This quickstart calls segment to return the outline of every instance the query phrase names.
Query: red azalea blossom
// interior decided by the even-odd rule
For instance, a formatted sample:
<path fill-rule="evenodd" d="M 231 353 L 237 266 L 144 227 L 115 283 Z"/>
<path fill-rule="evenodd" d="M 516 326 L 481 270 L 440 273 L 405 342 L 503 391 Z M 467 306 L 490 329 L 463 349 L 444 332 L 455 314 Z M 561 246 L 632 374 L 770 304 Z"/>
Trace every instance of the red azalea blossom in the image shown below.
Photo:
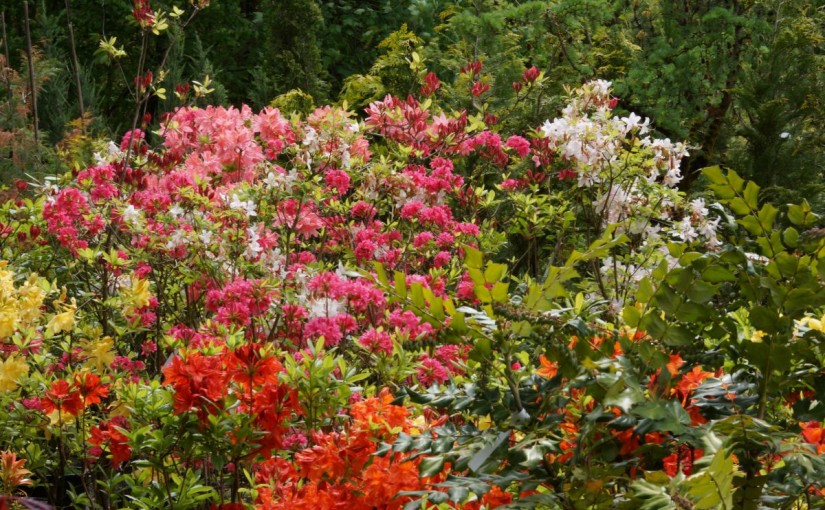
<path fill-rule="evenodd" d="M 79 391 L 84 407 L 100 403 L 102 399 L 108 397 L 109 389 L 107 385 L 101 384 L 101 380 L 96 374 L 90 373 L 75 373 L 74 385 Z"/>
<path fill-rule="evenodd" d="M 57 411 L 71 415 L 77 415 L 83 406 L 80 392 L 72 389 L 67 381 L 61 379 L 54 382 L 41 400 L 41 402 L 46 413 Z"/>
<path fill-rule="evenodd" d="M 678 451 L 666 457 L 662 461 L 664 470 L 670 477 L 674 477 L 680 471 L 687 476 L 691 475 L 693 471 L 693 466 L 695 461 L 703 457 L 704 451 L 700 449 L 693 448 L 684 444 L 679 446 Z"/>
<path fill-rule="evenodd" d="M 171 364 L 164 368 L 165 383 L 171 385 L 175 391 L 174 398 L 174 408 L 176 413 L 182 413 L 191 409 L 197 409 L 201 418 L 205 416 L 204 411 L 214 412 L 220 409 L 222 400 L 226 393 L 227 374 L 221 363 L 222 358 L 217 356 L 206 356 L 196 352 L 191 352 L 184 359 L 176 355 L 172 360 Z"/>
<path fill-rule="evenodd" d="M 113 418 L 107 422 L 101 422 L 99 425 L 91 427 L 90 434 L 89 443 L 96 446 L 89 453 L 98 458 L 105 451 L 110 452 L 112 466 L 116 469 L 124 462 L 128 461 L 131 457 L 131 448 L 128 443 L 128 438 L 120 429 L 125 429 L 128 425 L 128 421 L 122 417 Z"/>

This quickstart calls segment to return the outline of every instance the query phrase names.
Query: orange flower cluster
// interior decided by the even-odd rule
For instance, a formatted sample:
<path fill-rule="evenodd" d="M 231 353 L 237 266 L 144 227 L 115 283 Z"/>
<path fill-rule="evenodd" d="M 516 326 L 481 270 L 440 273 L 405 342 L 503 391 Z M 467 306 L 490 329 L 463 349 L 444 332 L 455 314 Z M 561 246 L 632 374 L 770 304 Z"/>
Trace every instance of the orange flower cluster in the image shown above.
<path fill-rule="evenodd" d="M 57 411 L 62 415 L 75 416 L 87 407 L 99 403 L 108 396 L 109 390 L 107 385 L 103 384 L 98 376 L 92 373 L 76 373 L 72 384 L 62 378 L 54 382 L 39 403 L 47 414 Z"/>
<path fill-rule="evenodd" d="M 265 485 L 259 488 L 259 508 L 264 510 L 309 509 L 341 509 L 366 510 L 375 508 L 400 509 L 410 498 L 396 497 L 399 492 L 423 489 L 424 485 L 418 474 L 418 461 L 410 461 L 406 455 L 374 457 L 379 440 L 392 441 L 400 431 L 409 431 L 411 424 L 408 419 L 409 411 L 401 406 L 392 405 L 392 395 L 384 389 L 380 395 L 354 404 L 351 411 L 352 425 L 344 432 L 314 432 L 312 439 L 313 446 L 295 454 L 295 467 L 282 459 L 271 459 L 261 464 L 257 472 L 256 481 Z"/>
<path fill-rule="evenodd" d="M 304 414 L 295 391 L 280 383 L 277 376 L 284 370 L 283 366 L 276 358 L 266 355 L 260 345 L 252 343 L 241 346 L 234 351 L 224 346 L 221 354 L 207 355 L 197 351 L 188 352 L 174 357 L 169 365 L 163 369 L 166 384 L 171 385 L 174 391 L 174 411 L 180 414 L 194 409 L 203 422 L 208 415 L 224 410 L 224 401 L 229 387 L 236 389 L 241 401 L 236 410 L 254 416 L 253 424 L 264 433 L 258 441 L 260 448 L 257 453 L 267 453 L 283 446 L 283 436 L 287 431 L 290 418 Z"/>
<path fill-rule="evenodd" d="M 407 408 L 392 404 L 392 396 L 386 388 L 377 396 L 353 404 L 350 414 L 352 419 L 351 426 L 343 432 L 313 433 L 312 446 L 295 454 L 294 464 L 282 458 L 272 458 L 258 465 L 255 480 L 259 484 L 257 506 L 260 510 L 374 510 L 399 510 L 414 498 L 398 495 L 406 491 L 433 490 L 433 484 L 444 480 L 451 466 L 445 465 L 442 472 L 431 478 L 419 477 L 420 458 L 410 459 L 409 454 L 374 455 L 380 441 L 393 441 L 400 432 L 409 432 L 412 428 Z M 489 492 L 477 500 L 453 507 L 467 510 L 492 509 L 512 501 L 512 496 L 498 487 L 492 487 Z"/>

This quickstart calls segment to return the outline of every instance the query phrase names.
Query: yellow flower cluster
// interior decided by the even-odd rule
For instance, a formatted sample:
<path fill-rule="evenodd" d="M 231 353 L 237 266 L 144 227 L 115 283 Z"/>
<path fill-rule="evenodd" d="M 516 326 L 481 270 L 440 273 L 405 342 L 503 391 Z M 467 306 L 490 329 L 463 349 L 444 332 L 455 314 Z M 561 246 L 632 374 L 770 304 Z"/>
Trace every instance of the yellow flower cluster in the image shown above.
<path fill-rule="evenodd" d="M 22 376 L 28 373 L 29 368 L 25 360 L 16 354 L 12 354 L 4 361 L 0 361 L 0 392 L 7 392 L 16 389 L 18 382 Z"/>
<path fill-rule="evenodd" d="M 794 323 L 796 327 L 794 333 L 795 336 L 799 336 L 800 333 L 799 328 L 802 327 L 812 330 L 820 332 L 825 332 L 825 316 L 824 314 L 821 318 L 809 317 L 804 317 Z"/>
<path fill-rule="evenodd" d="M 143 308 L 149 305 L 152 295 L 149 288 L 149 281 L 147 280 L 135 277 L 127 284 L 121 286 L 122 311 L 126 317 L 130 317 L 134 315 L 138 309 Z"/>
<path fill-rule="evenodd" d="M 41 316 L 43 303 L 46 296 L 46 292 L 41 284 L 40 278 L 35 274 L 31 274 L 27 280 L 20 287 L 15 287 L 14 280 L 14 273 L 7 269 L 7 261 L 0 261 L 0 339 L 10 338 L 20 327 L 33 326 Z"/>
<path fill-rule="evenodd" d="M 35 274 L 31 274 L 27 280 L 19 287 L 15 285 L 15 274 L 8 267 L 6 261 L 0 261 L 0 340 L 8 339 L 22 328 L 34 326 L 41 317 L 43 303 L 46 296 L 48 286 Z M 29 368 L 24 358 L 14 352 L 4 360 L 0 360 L 0 391 L 5 392 L 14 390 L 22 377 L 28 373 Z"/>
<path fill-rule="evenodd" d="M 61 312 L 54 315 L 47 325 L 46 329 L 54 335 L 63 332 L 68 332 L 73 329 L 75 321 L 75 314 L 77 307 L 75 298 L 73 298 L 69 304 L 65 304 L 65 296 L 61 296 L 61 299 L 55 301 L 54 305 L 57 310 L 61 310 Z"/>

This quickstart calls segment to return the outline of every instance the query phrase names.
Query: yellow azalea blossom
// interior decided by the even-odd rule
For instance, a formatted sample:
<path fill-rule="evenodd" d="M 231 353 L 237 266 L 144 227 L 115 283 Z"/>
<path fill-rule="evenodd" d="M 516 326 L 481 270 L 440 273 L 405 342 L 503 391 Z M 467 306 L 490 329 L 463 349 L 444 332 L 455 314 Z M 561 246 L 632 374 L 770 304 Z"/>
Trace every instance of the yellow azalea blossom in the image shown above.
<path fill-rule="evenodd" d="M 68 332 L 72 330 L 75 322 L 76 301 L 73 297 L 71 304 L 64 307 L 64 311 L 55 315 L 49 322 L 47 325 L 47 330 L 51 331 L 52 334 L 57 334 L 61 332 Z M 55 306 L 58 307 L 58 302 L 55 302 Z"/>
<path fill-rule="evenodd" d="M 493 423 L 490 415 L 488 414 L 478 419 L 477 428 L 482 431 L 490 428 L 491 427 Z"/>
<path fill-rule="evenodd" d="M 135 314 L 136 310 L 148 306 L 152 295 L 149 289 L 149 284 L 148 280 L 137 278 L 133 278 L 130 285 L 122 287 L 122 296 L 124 305 L 123 310 L 124 315 L 131 316 Z"/>
<path fill-rule="evenodd" d="M 46 416 L 49 420 L 49 424 L 54 427 L 55 426 L 63 427 L 68 424 L 74 423 L 75 419 L 75 416 L 68 412 L 60 412 L 59 408 L 55 410 L 46 414 Z"/>
<path fill-rule="evenodd" d="M 25 323 L 30 324 L 37 320 L 41 316 L 43 303 L 47 293 L 39 286 L 39 277 L 35 274 L 31 274 L 26 282 L 18 289 L 18 293 L 20 314 L 20 320 Z"/>
<path fill-rule="evenodd" d="M 17 301 L 7 295 L 3 292 L 0 292 L 0 339 L 4 339 L 13 335 L 19 324 L 19 309 Z"/>
<path fill-rule="evenodd" d="M 4 361 L 0 361 L 0 391 L 5 392 L 11 391 L 17 388 L 20 378 L 29 372 L 29 367 L 25 360 L 20 357 L 16 354 L 12 354 Z"/>
<path fill-rule="evenodd" d="M 761 343 L 766 335 L 765 331 L 759 330 L 755 330 L 752 335 L 750 339 L 752 342 L 757 343 Z"/>
<path fill-rule="evenodd" d="M 128 405 L 124 401 L 120 400 L 116 400 L 109 405 L 107 413 L 110 418 L 117 416 L 129 417 L 131 413 Z"/>
<path fill-rule="evenodd" d="M 807 327 L 809 329 L 821 332 L 825 332 L 825 327 L 822 325 L 825 324 L 825 316 L 821 317 L 823 318 L 818 319 L 811 317 L 805 317 L 797 321 L 798 325 Z"/>
<path fill-rule="evenodd" d="M 111 336 L 106 336 L 94 341 L 92 340 L 87 341 L 82 344 L 83 353 L 88 359 L 87 363 L 95 368 L 99 372 L 109 367 L 115 358 L 113 340 Z"/>
<path fill-rule="evenodd" d="M 14 284 L 14 273 L 6 269 L 8 262 L 6 261 L 0 261 L 0 295 L 5 296 L 9 296 L 13 295 L 15 291 Z"/>
<path fill-rule="evenodd" d="M 422 415 L 417 416 L 412 422 L 412 426 L 410 430 L 410 434 L 415 435 L 421 434 L 422 431 L 426 429 L 427 425 L 426 418 Z"/>

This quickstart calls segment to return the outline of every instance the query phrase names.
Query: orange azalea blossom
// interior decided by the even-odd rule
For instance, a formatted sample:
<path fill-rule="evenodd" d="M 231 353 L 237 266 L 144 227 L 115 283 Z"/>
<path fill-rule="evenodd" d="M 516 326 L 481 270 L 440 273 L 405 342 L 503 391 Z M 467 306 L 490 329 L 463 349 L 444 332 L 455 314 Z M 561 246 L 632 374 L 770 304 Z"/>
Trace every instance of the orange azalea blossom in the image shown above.
<path fill-rule="evenodd" d="M 558 373 L 558 363 L 549 361 L 543 354 L 540 357 L 540 361 L 541 367 L 535 373 L 540 376 L 550 379 L 554 378 Z"/>
<path fill-rule="evenodd" d="M 561 454 L 548 453 L 545 459 L 551 463 L 562 463 L 566 462 L 572 458 L 574 452 L 573 451 L 576 446 L 578 438 L 579 428 L 575 423 L 566 421 L 560 424 L 559 427 L 563 434 L 564 438 L 560 441 L 559 446 L 563 453 Z"/>
<path fill-rule="evenodd" d="M 24 468 L 26 461 L 25 459 L 18 459 L 16 453 L 8 450 L 0 452 L 0 482 L 2 482 L 2 488 L 6 493 L 11 494 L 21 485 L 31 485 L 32 481 L 26 477 L 32 472 Z"/>
<path fill-rule="evenodd" d="M 668 371 L 672 377 L 677 375 L 681 367 L 685 362 L 679 354 L 669 355 L 669 362 L 665 365 Z"/>
<path fill-rule="evenodd" d="M 694 426 L 701 424 L 706 423 L 707 419 L 702 415 L 700 409 L 693 405 L 693 400 L 690 399 L 690 395 L 707 379 L 714 376 L 713 373 L 703 371 L 701 366 L 695 366 L 692 370 L 683 375 L 681 379 L 674 388 L 673 392 L 680 402 L 691 418 L 691 425 Z"/>
<path fill-rule="evenodd" d="M 825 453 L 825 435 L 821 423 L 817 421 L 808 421 L 810 422 L 800 423 L 801 430 L 801 434 L 806 442 L 815 446 L 818 455 Z"/>
<path fill-rule="evenodd" d="M 128 461 L 131 457 L 131 449 L 128 443 L 128 437 L 119 429 L 128 426 L 128 421 L 122 417 L 117 417 L 107 422 L 102 422 L 97 426 L 91 427 L 88 442 L 95 446 L 90 450 L 90 454 L 94 457 L 100 457 L 105 450 L 108 450 L 111 455 L 111 464 L 116 469 L 124 462 Z"/>
<path fill-rule="evenodd" d="M 277 381 L 278 374 L 284 370 L 283 366 L 274 356 L 266 356 L 261 353 L 262 346 L 255 344 L 245 344 L 234 351 L 226 350 L 223 359 L 227 372 L 227 376 L 233 381 L 239 384 L 246 394 L 253 388 Z"/>
<path fill-rule="evenodd" d="M 378 397 L 369 398 L 353 404 L 350 413 L 353 419 L 354 430 L 371 431 L 380 439 L 399 432 L 409 432 L 411 425 L 408 419 L 409 410 L 402 406 L 392 405 L 393 397 L 388 388 L 383 388 Z"/>
<path fill-rule="evenodd" d="M 370 455 L 376 450 L 375 444 L 367 434 L 363 433 L 348 434 L 333 432 L 327 434 L 315 431 L 312 435 L 314 446 L 301 451 L 295 454 L 295 461 L 299 468 L 300 476 L 315 482 L 323 480 L 337 480 L 348 474 L 360 473 L 369 460 Z"/>
<path fill-rule="evenodd" d="M 41 403 L 47 414 L 56 411 L 71 415 L 77 415 L 82 409 L 83 405 L 79 391 L 72 391 L 68 382 L 62 379 L 54 382 L 41 401 Z"/>
<path fill-rule="evenodd" d="M 513 502 L 513 495 L 505 491 L 498 486 L 493 485 L 490 490 L 482 496 L 479 500 L 460 505 L 456 505 L 455 508 L 460 508 L 463 510 L 478 510 L 482 508 L 489 509 L 494 509 Z"/>
<path fill-rule="evenodd" d="M 594 350 L 600 350 L 606 339 L 600 336 L 593 336 L 588 341 L 590 348 Z M 619 341 L 618 340 L 613 343 L 612 349 L 612 353 L 608 353 L 614 358 L 624 355 L 624 352 Z M 568 346 L 571 350 L 575 348 L 579 340 L 574 334 L 569 341 Z M 625 337 L 632 341 L 637 341 L 645 336 L 645 332 L 638 332 L 631 338 Z"/>
<path fill-rule="evenodd" d="M 303 409 L 299 402 L 297 390 L 275 381 L 266 381 L 262 388 L 255 391 L 252 398 L 251 409 L 246 409 L 246 406 L 240 406 L 242 412 L 250 412 L 255 416 L 254 423 L 259 430 L 267 433 L 257 441 L 261 448 L 256 453 L 261 453 L 266 456 L 274 449 L 280 449 L 283 445 L 283 437 L 288 432 L 290 420 L 294 416 L 299 416 L 303 414 Z"/>
<path fill-rule="evenodd" d="M 222 359 L 218 356 L 206 356 L 198 352 L 187 353 L 184 359 L 176 355 L 170 364 L 163 369 L 166 384 L 172 385 L 175 392 L 174 397 L 174 411 L 179 414 L 192 409 L 197 409 L 200 420 L 205 420 L 207 412 L 212 413 L 220 409 L 225 395 L 228 381 L 227 374 L 222 365 Z"/>
<path fill-rule="evenodd" d="M 362 481 L 363 495 L 359 500 L 368 508 L 376 507 L 390 509 L 400 509 L 408 499 L 395 497 L 400 492 L 420 489 L 422 484 L 419 478 L 417 463 L 411 461 L 391 462 L 390 457 L 374 457 L 372 462 L 361 475 Z"/>
<path fill-rule="evenodd" d="M 662 444 L 667 437 L 661 433 L 655 432 L 645 434 L 643 439 L 633 432 L 633 428 L 619 431 L 613 429 L 611 432 L 614 437 L 620 444 L 620 455 L 624 457 L 630 456 L 643 444 Z"/>
<path fill-rule="evenodd" d="M 101 380 L 96 374 L 90 373 L 75 373 L 74 385 L 79 391 L 81 399 L 84 407 L 100 403 L 102 399 L 108 397 L 109 389 L 107 385 L 101 384 Z"/>
<path fill-rule="evenodd" d="M 686 397 L 702 384 L 707 379 L 714 376 L 713 373 L 703 371 L 701 366 L 695 366 L 692 370 L 683 375 L 675 389 L 677 394 L 683 402 Z"/>
<path fill-rule="evenodd" d="M 680 471 L 687 476 L 691 475 L 693 470 L 693 465 L 695 461 L 703 457 L 704 453 L 703 449 L 696 449 L 682 443 L 679 447 L 677 452 L 666 457 L 662 460 L 663 464 L 663 469 L 670 477 L 674 477 Z"/>
<path fill-rule="evenodd" d="M 281 457 L 270 457 L 264 461 L 259 463 L 254 466 L 255 476 L 255 481 L 258 493 L 257 504 L 281 500 L 294 491 L 294 487 L 298 477 L 296 470 L 292 463 Z"/>

